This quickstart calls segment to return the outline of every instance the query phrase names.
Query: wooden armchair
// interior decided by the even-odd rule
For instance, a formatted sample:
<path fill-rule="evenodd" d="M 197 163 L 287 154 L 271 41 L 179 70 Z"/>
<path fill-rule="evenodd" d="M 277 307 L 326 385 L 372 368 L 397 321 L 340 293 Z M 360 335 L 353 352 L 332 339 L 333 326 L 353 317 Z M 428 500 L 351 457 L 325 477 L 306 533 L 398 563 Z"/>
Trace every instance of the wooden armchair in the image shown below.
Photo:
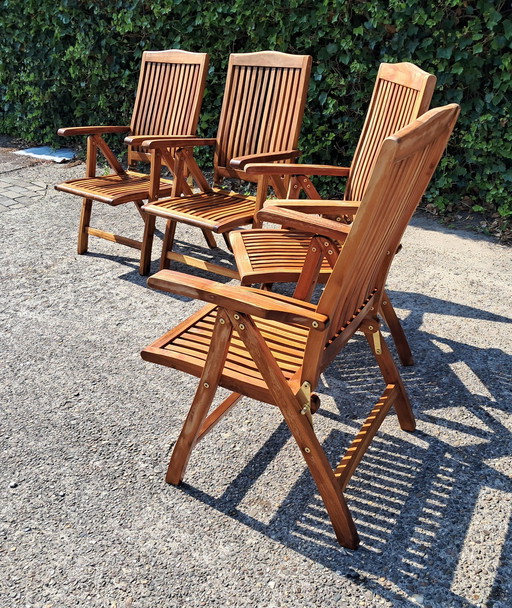
<path fill-rule="evenodd" d="M 170 259 L 232 277 L 238 277 L 237 273 L 229 269 L 173 251 L 174 236 L 177 223 L 181 222 L 201 228 L 210 248 L 217 246 L 212 233 L 226 234 L 235 228 L 251 223 L 266 197 L 269 180 L 279 196 L 284 197 L 286 193 L 282 178 L 248 175 L 243 168 L 250 162 L 288 162 L 301 154 L 296 150 L 306 98 L 312 58 L 275 52 L 258 53 L 234 54 L 230 57 L 218 132 L 215 139 L 194 139 L 189 142 L 171 138 L 150 141 L 140 137 L 129 137 L 126 141 L 132 145 L 136 143 L 151 151 L 163 151 L 168 147 L 182 147 L 176 154 L 176 173 L 182 176 L 185 167 L 199 186 L 199 193 L 187 195 L 186 184 L 177 185 L 172 197 L 150 202 L 144 206 L 144 211 L 152 217 L 159 216 L 168 219 L 162 252 L 160 268 L 168 267 Z M 211 188 L 193 158 L 190 146 L 214 145 L 214 183 L 220 182 L 225 178 L 235 178 L 251 182 L 258 182 L 258 196 L 250 196 L 215 187 Z"/>
<path fill-rule="evenodd" d="M 308 213 L 325 215 L 339 222 L 351 221 L 357 211 L 369 181 L 381 144 L 385 138 L 409 124 L 428 109 L 434 90 L 436 78 L 410 63 L 380 65 L 363 129 L 350 167 L 295 164 L 278 167 L 266 164 L 245 166 L 248 175 L 287 176 L 289 180 L 288 198 L 297 199 L 302 190 L 310 199 L 321 199 L 309 177 L 315 175 L 347 177 L 343 201 L 300 201 L 292 200 L 282 203 L 285 207 Z M 311 245 L 311 235 L 295 230 L 261 229 L 231 233 L 231 244 L 242 284 L 292 282 L 298 283 L 294 295 L 301 299 L 310 299 L 315 287 L 308 274 L 302 272 L 308 250 Z M 382 313 L 390 329 L 402 362 L 406 366 L 414 362 L 406 337 L 388 296 L 382 300 Z M 327 280 L 338 253 L 337 247 L 332 250 L 328 246 L 317 280 L 322 283 Z"/>
<path fill-rule="evenodd" d="M 195 135 L 204 91 L 208 66 L 208 55 L 201 53 L 194 53 L 178 50 L 147 52 L 143 54 L 136 98 L 130 126 L 100 126 L 63 128 L 58 131 L 59 135 L 68 136 L 87 135 L 86 177 L 65 182 L 54 186 L 57 190 L 83 197 L 77 248 L 79 255 L 87 251 L 89 234 L 141 250 L 140 274 L 148 274 L 155 222 L 149 222 L 141 209 L 144 201 L 172 194 L 172 180 L 161 179 L 161 158 L 132 145 L 128 145 L 128 164 L 131 168 L 138 161 L 150 162 L 153 166 L 151 176 L 131 170 L 125 171 L 102 137 L 106 133 L 130 133 L 134 136 L 150 137 L 176 135 L 191 137 Z M 144 235 L 141 242 L 91 227 L 90 222 L 93 200 L 115 206 L 130 202 L 134 202 L 145 223 Z M 103 176 L 96 176 L 97 150 L 102 152 L 113 173 Z M 172 152 L 166 155 L 163 161 L 172 172 L 176 169 Z"/>
<path fill-rule="evenodd" d="M 142 351 L 145 360 L 175 368 L 200 378 L 196 394 L 172 455 L 167 475 L 168 482 L 178 485 L 183 478 L 192 449 L 243 395 L 277 406 L 297 443 L 322 496 L 339 542 L 352 549 L 358 546 L 357 531 L 342 493 L 390 408 L 395 407 L 402 430 L 414 431 L 415 419 L 400 375 L 379 329 L 378 311 L 383 297 L 386 277 L 403 233 L 435 170 L 459 114 L 459 105 L 453 104 L 429 112 L 384 141 L 369 176 L 368 183 L 352 226 L 320 217 L 316 218 L 294 211 L 283 212 L 278 206 L 271 206 L 260 212 L 265 220 L 282 222 L 303 229 L 306 225 L 313 241 L 334 244 L 340 237 L 346 240 L 317 305 L 245 286 L 230 286 L 168 270 L 159 272 L 147 281 L 152 288 L 206 301 L 207 305 Z M 312 415 L 319 407 L 319 398 L 313 394 L 321 375 L 357 330 L 363 332 L 381 370 L 385 389 L 345 455 L 333 470 L 313 430 Z M 218 386 L 234 392 L 207 415 Z M 318 270 L 322 253 L 318 250 L 308 255 L 307 263 Z"/>

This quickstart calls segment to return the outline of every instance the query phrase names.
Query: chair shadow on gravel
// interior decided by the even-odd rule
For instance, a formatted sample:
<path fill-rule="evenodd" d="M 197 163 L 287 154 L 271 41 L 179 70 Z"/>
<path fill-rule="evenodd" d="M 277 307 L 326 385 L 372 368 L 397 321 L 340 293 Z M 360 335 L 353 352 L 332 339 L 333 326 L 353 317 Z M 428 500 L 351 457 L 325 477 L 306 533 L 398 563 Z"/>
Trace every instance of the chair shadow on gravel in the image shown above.
<path fill-rule="evenodd" d="M 511 319 L 458 304 L 444 302 L 422 295 L 397 292 L 390 294 L 397 307 L 412 311 L 403 323 L 417 360 L 414 367 L 400 368 L 418 418 L 418 430 L 412 434 L 401 431 L 394 416 L 380 430 L 345 491 L 361 538 L 361 547 L 354 552 L 339 548 L 322 502 L 305 466 L 269 521 L 246 512 L 241 502 L 291 437 L 283 421 L 218 498 L 184 482 L 183 491 L 224 514 L 352 580 L 364 590 L 369 590 L 395 605 L 413 603 L 414 596 L 427 606 L 505 606 L 510 589 L 510 573 L 506 558 L 512 553 L 511 503 L 505 499 L 512 491 L 510 473 L 506 468 L 511 446 L 510 404 L 512 395 L 512 357 L 497 348 L 482 349 L 422 331 L 423 312 L 444 310 L 452 316 L 464 317 L 469 325 L 475 318 L 510 325 Z M 378 396 L 381 377 L 369 354 L 364 339 L 356 338 L 324 376 L 336 405 L 321 408 L 317 414 L 334 426 L 322 443 L 333 466 L 372 405 L 368 391 Z M 470 592 L 469 576 L 481 586 Z M 502 505 L 489 515 L 486 510 L 494 504 Z"/>
<path fill-rule="evenodd" d="M 228 268 L 235 269 L 231 254 L 227 253 L 223 244 L 214 249 L 199 246 L 175 239 L 175 252 L 192 256 L 207 262 L 211 262 Z M 130 270 L 118 278 L 137 285 L 142 285 L 146 286 L 147 280 L 150 276 L 158 271 L 159 267 L 159 259 L 153 254 L 149 276 L 141 276 L 138 271 L 139 265 L 138 257 L 133 257 L 100 253 L 88 252 L 86 255 L 99 258 L 108 259 L 116 263 L 128 267 Z M 219 275 L 212 275 L 212 273 L 198 268 L 194 268 L 177 262 L 171 262 L 171 268 L 180 272 L 192 274 L 199 277 L 217 281 L 223 283 L 231 281 L 232 279 Z M 154 244 L 153 252 L 160 251 L 161 245 L 159 241 Z M 166 294 L 172 297 L 181 298 L 172 294 Z"/>

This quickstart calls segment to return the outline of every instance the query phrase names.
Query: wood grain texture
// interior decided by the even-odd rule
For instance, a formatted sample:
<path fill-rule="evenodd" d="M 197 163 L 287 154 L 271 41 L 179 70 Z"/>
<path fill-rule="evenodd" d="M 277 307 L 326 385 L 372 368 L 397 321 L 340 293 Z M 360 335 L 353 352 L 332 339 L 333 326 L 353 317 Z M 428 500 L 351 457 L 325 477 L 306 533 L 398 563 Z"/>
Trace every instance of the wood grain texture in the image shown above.
<path fill-rule="evenodd" d="M 309 206 L 305 204 L 302 208 L 292 200 L 290 207 L 309 213 L 324 214 L 339 222 L 352 221 L 357 211 L 358 202 L 362 200 L 377 160 L 380 147 L 385 138 L 400 130 L 426 111 L 432 97 L 436 78 L 410 63 L 384 64 L 380 66 L 366 118 L 350 169 L 325 166 L 294 164 L 283 168 L 281 172 L 289 174 L 295 171 L 293 197 L 297 198 L 301 189 L 311 198 L 317 198 L 308 177 L 314 175 L 344 175 L 348 177 L 343 200 L 354 203 L 355 208 L 325 208 L 326 203 L 320 200 L 316 211 L 311 200 Z M 238 253 L 236 260 L 242 283 L 248 285 L 256 282 L 275 283 L 286 281 L 298 281 L 307 250 L 304 246 L 304 225 L 298 227 L 301 233 L 292 232 L 301 244 L 300 251 L 295 247 L 289 231 L 274 233 L 275 243 L 275 253 L 269 252 L 266 246 L 267 232 L 261 233 L 262 247 L 265 252 L 265 267 L 262 262 L 263 257 L 256 246 L 257 235 L 241 232 L 232 234 L 233 249 Z M 404 365 L 412 365 L 413 359 L 406 337 L 390 302 L 383 315 L 388 315 L 390 328 Z M 245 168 L 248 173 L 274 173 L 281 168 L 262 164 L 249 164 Z M 323 263 L 316 280 L 322 284 L 327 280 L 330 270 L 330 265 Z M 311 220 L 311 230 L 313 234 L 318 233 L 332 236 L 332 232 L 323 231 L 321 226 Z M 279 218 L 275 215 L 271 218 L 260 211 L 259 217 L 279 223 Z M 250 249 L 237 242 L 245 239 L 251 240 Z M 284 218 L 281 223 L 289 228 L 295 225 Z M 290 270 L 292 266 L 297 269 L 294 277 Z M 298 252 L 302 252 L 302 267 Z M 286 205 L 279 200 L 278 205 Z M 307 291 L 312 292 L 314 285 Z"/>
<path fill-rule="evenodd" d="M 268 178 L 244 172 L 245 165 L 256 160 L 268 162 L 285 163 L 295 159 L 300 153 L 297 148 L 309 81 L 311 57 L 267 51 L 258 53 L 234 54 L 230 57 L 214 155 L 214 183 L 219 183 L 225 178 L 235 178 L 258 183 L 257 197 L 208 187 L 189 149 L 194 143 L 183 140 L 184 149 L 177 152 L 177 162 L 182 162 L 193 178 L 201 193 L 188 195 L 176 189 L 173 197 L 151 202 L 144 207 L 146 213 L 166 218 L 172 222 L 183 222 L 211 232 L 224 233 L 248 224 L 258 225 L 256 215 L 267 196 Z M 173 249 L 173 236 L 168 232 L 165 236 L 160 269 L 168 268 L 170 261 L 177 259 Z M 271 183 L 280 196 L 286 194 L 280 180 Z M 222 267 L 209 264 L 208 268 L 213 272 L 226 274 Z M 198 266 L 189 256 L 181 256 L 180 261 Z M 175 230 L 175 225 L 168 224 L 169 230 Z M 162 145 L 156 141 L 150 145 Z"/>
<path fill-rule="evenodd" d="M 93 201 L 118 206 L 132 201 L 137 203 L 172 194 L 172 181 L 161 179 L 161 167 L 163 163 L 173 172 L 175 165 L 173 151 L 164 150 L 158 155 L 153 154 L 152 149 L 142 149 L 141 144 L 147 140 L 178 135 L 182 138 L 176 143 L 190 142 L 196 131 L 205 85 L 209 57 L 203 53 L 191 53 L 179 50 L 148 52 L 143 54 L 137 91 L 130 127 L 118 126 L 72 127 L 58 130 L 60 135 L 89 135 L 86 178 L 70 180 L 54 187 L 58 190 L 84 198 L 79 230 L 78 253 L 86 253 L 88 246 L 88 234 L 134 247 L 135 241 L 121 237 L 112 238 L 114 234 L 98 229 L 93 229 L 89 226 Z M 101 136 L 106 133 L 121 133 L 131 130 L 131 140 L 128 145 L 128 166 L 140 161 L 151 163 L 151 176 L 124 169 Z M 139 273 L 148 274 L 154 228 L 154 218 L 148 221 L 144 218 L 144 231 L 142 239 L 137 248 L 141 250 Z M 111 169 L 111 174 L 104 176 L 95 176 L 97 150 L 103 154 Z M 161 148 L 155 143 L 154 148 Z"/>
<path fill-rule="evenodd" d="M 141 354 L 144 360 L 175 368 L 201 379 L 169 466 L 167 480 L 176 484 L 182 480 L 189 455 L 196 442 L 244 395 L 278 407 L 310 471 L 330 517 L 337 540 L 341 545 L 354 549 L 359 541 L 354 522 L 342 493 L 391 407 L 396 410 L 401 429 L 413 431 L 415 420 L 403 381 L 381 333 L 376 311 L 383 296 L 387 273 L 404 231 L 443 153 L 461 108 L 453 104 L 429 112 L 384 142 L 379 152 L 358 212 L 341 250 L 328 259 L 334 266 L 318 304 L 250 288 L 235 287 L 164 270 L 150 280 L 150 286 L 177 294 L 201 299 L 210 303 L 144 349 Z M 334 360 L 357 330 L 364 333 L 382 375 L 384 391 L 337 467 L 333 470 L 309 420 L 319 404 L 312 396 L 321 374 Z M 234 393 L 208 416 L 208 410 L 218 386 L 227 388 Z M 316 246 L 330 248 L 334 243 L 315 235 Z"/>

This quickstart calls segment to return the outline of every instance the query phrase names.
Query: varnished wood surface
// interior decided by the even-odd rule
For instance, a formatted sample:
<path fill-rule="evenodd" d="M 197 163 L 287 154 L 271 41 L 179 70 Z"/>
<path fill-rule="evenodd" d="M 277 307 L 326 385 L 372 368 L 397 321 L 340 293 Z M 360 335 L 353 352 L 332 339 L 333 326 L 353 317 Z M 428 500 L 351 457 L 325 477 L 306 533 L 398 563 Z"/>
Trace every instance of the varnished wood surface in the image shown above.
<path fill-rule="evenodd" d="M 172 456 L 167 475 L 168 482 L 178 484 L 182 480 L 192 449 L 209 428 L 209 421 L 216 424 L 242 394 L 277 406 L 290 430 L 322 497 L 338 540 L 344 546 L 355 549 L 359 541 L 355 525 L 342 492 L 349 481 L 391 407 L 395 409 L 401 429 L 414 431 L 415 419 L 403 381 L 381 333 L 377 315 L 388 271 L 405 229 L 443 153 L 460 111 L 456 103 L 429 112 L 385 141 L 380 150 L 358 212 L 317 305 L 265 291 L 231 286 L 168 271 L 159 272 L 150 281 L 151 287 L 212 302 L 141 351 L 145 360 L 175 368 L 200 378 L 195 397 Z M 317 405 L 312 396 L 321 375 L 357 330 L 363 332 L 383 377 L 383 392 L 338 466 L 333 470 L 314 431 L 311 414 Z M 234 392 L 208 419 L 207 414 L 218 385 Z M 310 250 L 307 255 L 314 258 L 317 252 Z"/>
<path fill-rule="evenodd" d="M 79 178 L 67 181 L 56 186 L 57 190 L 73 194 L 87 198 L 93 198 L 97 201 L 102 202 L 115 206 L 128 202 L 138 200 L 142 200 L 147 197 L 150 185 L 150 179 L 149 175 L 130 171 L 123 175 L 113 174 L 101 177 L 85 178 Z M 172 180 L 168 179 L 160 179 L 158 196 L 169 196 L 172 191 Z"/>
<path fill-rule="evenodd" d="M 88 248 L 88 236 L 91 235 L 134 247 L 136 243 L 141 252 L 139 272 L 146 275 L 149 271 L 155 220 L 142 214 L 144 225 L 143 237 L 141 243 L 90 226 L 93 201 L 116 206 L 135 201 L 139 210 L 142 201 L 174 194 L 171 180 L 161 179 L 161 168 L 164 163 L 173 172 L 175 165 L 172 151 L 156 152 L 152 149 L 142 149 L 139 145 L 151 138 L 159 138 L 180 135 L 179 144 L 190 141 L 195 136 L 205 85 L 209 57 L 203 53 L 194 53 L 178 50 L 164 51 L 148 51 L 143 54 L 137 91 L 130 127 L 122 126 L 100 126 L 63 128 L 57 132 L 64 136 L 88 135 L 86 178 L 71 180 L 57 185 L 55 189 L 84 198 L 80 220 L 77 252 L 82 255 Z M 100 135 L 108 133 L 121 133 L 131 130 L 132 140 L 128 142 L 128 165 L 132 166 L 138 161 L 151 162 L 151 177 L 132 171 L 126 171 Z M 102 153 L 111 168 L 111 173 L 106 176 L 95 176 L 97 151 Z M 156 144 L 151 148 L 159 148 Z"/>
<path fill-rule="evenodd" d="M 434 76 L 409 63 L 384 64 L 380 66 L 363 129 L 350 168 L 330 166 L 293 164 L 283 168 L 261 164 L 249 165 L 244 168 L 249 173 L 272 173 L 279 171 L 309 176 L 314 175 L 334 175 L 348 176 L 344 197 L 345 202 L 352 201 L 356 204 L 361 201 L 376 160 L 381 143 L 385 138 L 404 127 L 427 109 L 432 96 L 436 80 Z M 292 247 L 292 240 L 289 233 L 274 233 L 276 253 L 273 257 L 269 251 L 265 258 L 267 276 L 262 278 L 264 270 L 256 245 L 257 235 L 248 235 L 246 231 L 232 234 L 233 249 L 238 253 L 235 257 L 242 283 L 247 285 L 260 281 L 275 283 L 286 281 L 298 281 L 299 273 L 293 278 L 290 273 L 290 265 L 300 264 L 296 248 L 292 248 L 288 257 L 285 248 Z M 309 208 L 303 207 L 302 211 L 339 216 L 341 222 L 344 214 L 341 210 L 333 214 L 328 210 L 324 210 L 323 201 L 319 201 L 319 209 L 315 210 L 312 202 Z M 237 242 L 246 238 L 251 240 L 250 250 Z M 266 240 L 267 234 L 262 232 L 262 242 Z M 347 209 L 344 213 L 351 216 L 351 210 Z M 306 250 L 302 247 L 304 255 L 302 262 L 304 263 Z M 325 271 L 320 278 L 325 280 Z M 302 234 L 299 239 L 303 242 Z"/>
<path fill-rule="evenodd" d="M 380 66 L 363 129 L 349 169 L 329 166 L 305 165 L 302 169 L 300 164 L 283 167 L 282 172 L 288 175 L 296 173 L 291 182 L 293 197 L 297 196 L 301 189 L 311 198 L 320 198 L 308 177 L 315 175 L 348 176 L 344 197 L 345 201 L 357 205 L 363 196 L 374 167 L 382 141 L 388 136 L 404 127 L 427 110 L 432 96 L 436 80 L 434 76 L 409 63 L 384 64 Z M 268 234 L 261 233 L 263 252 L 259 251 L 256 244 L 258 234 L 249 236 L 245 233 L 233 234 L 232 239 L 238 270 L 243 284 L 251 284 L 255 282 L 274 283 L 286 281 L 297 282 L 301 275 L 298 270 L 294 278 L 291 267 L 302 268 L 306 260 L 307 247 L 295 248 L 289 233 L 275 234 L 275 254 L 267 250 L 265 242 Z M 389 325 L 403 365 L 413 364 L 413 358 L 404 332 L 390 302 L 383 314 L 389 318 Z M 357 212 L 357 206 L 353 209 L 325 209 L 325 203 L 319 202 L 318 210 L 304 205 L 302 211 L 327 215 L 340 222 L 351 221 Z M 279 169 L 274 166 L 255 164 L 244 167 L 247 172 L 274 174 Z M 318 282 L 326 282 L 330 266 L 324 262 L 317 276 Z M 270 220 L 292 228 L 292 224 L 275 217 Z M 314 288 L 312 283 L 306 291 L 298 286 L 298 293 L 312 293 Z M 314 229 L 321 234 L 332 235 L 317 224 Z M 250 238 L 250 247 L 238 242 Z M 296 235 L 303 246 L 303 235 Z M 303 231 L 305 226 L 298 224 L 297 228 Z"/>
<path fill-rule="evenodd" d="M 255 208 L 255 197 L 247 196 L 224 190 L 215 189 L 211 192 L 194 194 L 184 197 L 167 198 L 161 199 L 156 202 L 145 205 L 145 211 L 164 218 L 182 221 L 188 224 L 218 232 L 223 232 L 252 222 Z"/>
<path fill-rule="evenodd" d="M 214 182 L 219 184 L 225 177 L 236 178 L 259 183 L 256 197 L 210 188 L 189 150 L 196 143 L 185 140 L 181 143 L 184 149 L 177 152 L 177 163 L 190 173 L 200 190 L 200 194 L 186 194 L 177 182 L 172 198 L 160 199 L 144 206 L 146 213 L 168 219 L 161 258 L 161 268 L 166 268 L 176 256 L 172 248 L 177 223 L 186 223 L 210 232 L 225 233 L 235 228 L 249 224 L 257 225 L 256 214 L 266 198 L 269 185 L 273 186 L 278 194 L 285 195 L 284 187 L 279 179 L 270 182 L 265 176 L 251 175 L 244 171 L 245 165 L 256 160 L 283 163 L 293 160 L 300 154 L 297 145 L 305 105 L 312 57 L 266 51 L 258 53 L 234 54 L 230 56 L 223 101 L 215 145 L 214 166 Z M 209 264 L 209 269 L 220 274 L 226 274 L 222 268 Z M 181 256 L 181 261 L 197 266 L 190 256 Z M 163 143 L 156 141 L 149 144 L 161 147 Z M 205 235 L 209 244 L 211 240 L 206 231 Z"/>

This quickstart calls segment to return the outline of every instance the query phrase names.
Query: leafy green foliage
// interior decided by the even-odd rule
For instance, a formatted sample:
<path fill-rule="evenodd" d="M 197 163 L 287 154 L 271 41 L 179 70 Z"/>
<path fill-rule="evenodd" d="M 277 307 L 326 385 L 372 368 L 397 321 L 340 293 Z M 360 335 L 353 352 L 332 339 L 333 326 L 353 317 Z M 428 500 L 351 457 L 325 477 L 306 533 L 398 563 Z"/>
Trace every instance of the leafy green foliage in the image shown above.
<path fill-rule="evenodd" d="M 512 16 L 509 2 L 474 0 L 435 0 L 427 4 L 417 1 L 394 0 L 369 2 L 277 0 L 261 3 L 239 0 L 221 4 L 215 0 L 161 0 L 156 3 L 143 0 L 0 0 L 0 131 L 43 143 L 57 143 L 56 130 L 61 126 L 96 124 L 125 124 L 130 118 L 142 51 L 175 48 L 209 52 L 211 66 L 200 125 L 200 133 L 214 136 L 219 115 L 228 53 L 269 49 L 313 55 L 312 76 L 301 141 L 305 161 L 347 164 L 356 145 L 379 64 L 383 62 L 411 61 L 439 77 L 433 105 L 460 102 L 463 113 L 429 194 L 430 207 L 444 214 L 461 204 L 504 221 L 512 218 L 512 122 L 511 115 L 512 79 Z"/>

